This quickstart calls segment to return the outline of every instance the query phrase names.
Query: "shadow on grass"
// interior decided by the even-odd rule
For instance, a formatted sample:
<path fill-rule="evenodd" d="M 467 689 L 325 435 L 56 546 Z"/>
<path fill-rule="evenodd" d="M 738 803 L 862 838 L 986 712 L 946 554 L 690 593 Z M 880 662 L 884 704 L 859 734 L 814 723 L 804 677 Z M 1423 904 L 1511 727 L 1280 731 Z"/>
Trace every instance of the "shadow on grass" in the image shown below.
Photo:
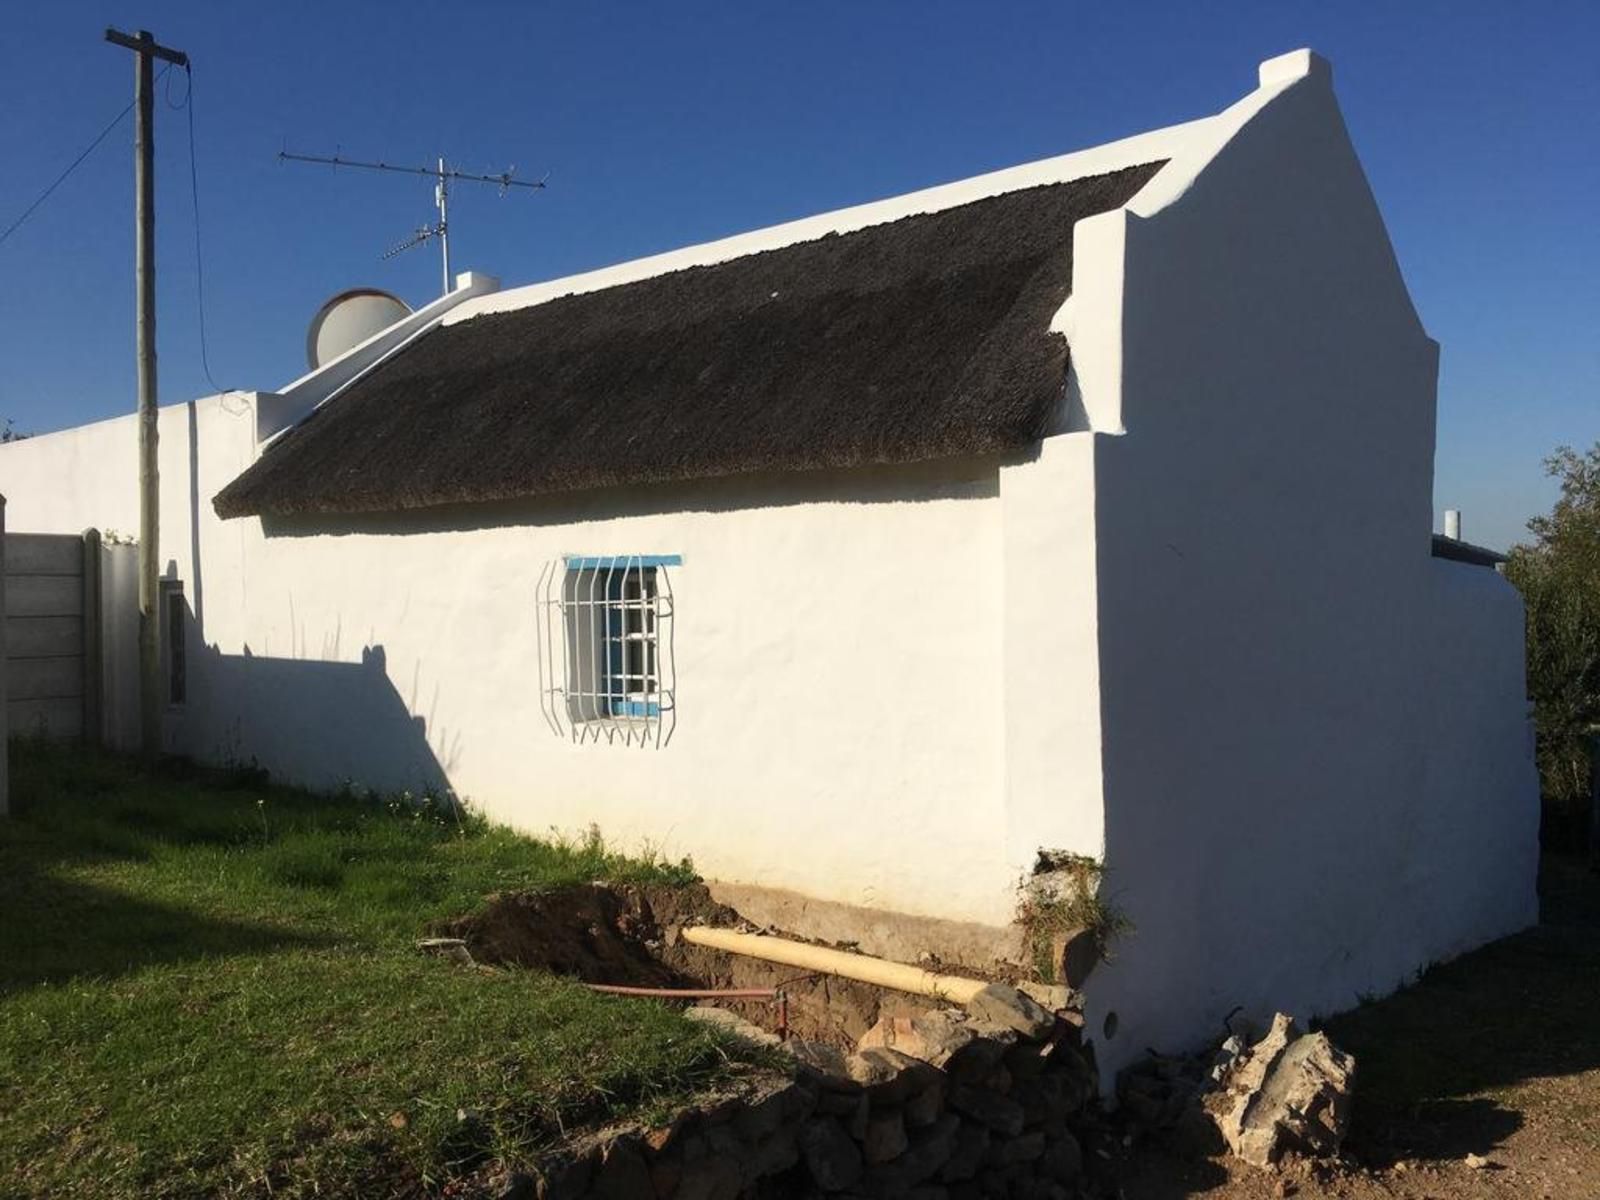
<path fill-rule="evenodd" d="M 149 966 L 216 956 L 245 955 L 324 944 L 325 939 L 261 924 L 208 917 L 183 908 L 133 897 L 112 889 L 57 879 L 43 873 L 11 877 L 0 890 L 0 909 L 8 914 L 0 927 L 0 995 L 80 977 L 110 978 Z"/>
<path fill-rule="evenodd" d="M 1521 1127 L 1525 1121 L 1510 1093 L 1526 1083 L 1600 1069 L 1600 1021 L 1595 1007 L 1600 991 L 1600 877 L 1574 859 L 1548 858 L 1540 871 L 1541 925 L 1427 971 L 1418 983 L 1395 995 L 1329 1021 L 1327 1029 L 1336 1042 L 1356 1055 L 1360 1067 L 1350 1148 L 1372 1166 L 1387 1166 L 1398 1158 L 1458 1159 L 1470 1152 L 1485 1154 Z"/>
<path fill-rule="evenodd" d="M 0 830 L 0 995 L 75 978 L 112 978 L 148 966 L 216 956 L 250 954 L 323 944 L 325 939 L 266 923 L 206 913 L 71 875 L 85 868 L 149 862 L 164 848 L 188 846 L 237 847 L 258 836 L 253 800 L 240 797 L 231 804 L 220 803 L 231 779 L 228 772 L 211 772 L 202 778 L 174 781 L 166 769 L 151 772 L 115 756 L 20 740 L 12 742 L 13 814 Z"/>

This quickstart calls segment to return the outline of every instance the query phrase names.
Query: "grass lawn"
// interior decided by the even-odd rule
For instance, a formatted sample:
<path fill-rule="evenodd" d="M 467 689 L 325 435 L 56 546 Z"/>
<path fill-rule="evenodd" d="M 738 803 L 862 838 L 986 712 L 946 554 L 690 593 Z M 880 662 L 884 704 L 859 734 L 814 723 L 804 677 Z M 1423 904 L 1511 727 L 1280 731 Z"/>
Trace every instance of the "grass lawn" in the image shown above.
<path fill-rule="evenodd" d="M 413 945 L 428 920 L 472 910 L 487 892 L 600 879 L 666 882 L 691 876 L 686 866 L 619 857 L 597 844 L 553 845 L 432 809 L 311 795 L 217 772 L 145 769 L 131 761 L 74 749 L 13 746 L 12 820 L 0 823 L 0 1197 L 264 1195 L 372 1196 L 431 1191 L 488 1157 L 523 1164 L 571 1124 L 671 1100 L 715 1081 L 731 1064 L 715 1035 L 659 1005 L 600 997 L 564 980 L 535 972 L 476 973 L 418 954 Z"/>

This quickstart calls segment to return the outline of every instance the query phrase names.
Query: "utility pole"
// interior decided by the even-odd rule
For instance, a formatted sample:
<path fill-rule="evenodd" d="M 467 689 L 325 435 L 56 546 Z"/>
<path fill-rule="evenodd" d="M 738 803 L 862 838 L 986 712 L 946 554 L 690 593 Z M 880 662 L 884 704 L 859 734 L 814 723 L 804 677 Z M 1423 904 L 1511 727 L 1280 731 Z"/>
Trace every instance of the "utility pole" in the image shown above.
<path fill-rule="evenodd" d="M 153 107 L 153 60 L 158 58 L 175 66 L 188 67 L 185 53 L 159 45 L 150 32 L 142 30 L 135 36 L 107 28 L 104 40 L 135 52 L 136 135 L 135 142 L 136 234 L 136 347 L 138 380 L 140 524 L 139 564 L 141 748 L 146 756 L 158 755 L 161 749 L 160 624 L 158 611 L 159 535 L 159 492 L 155 288 L 155 249 Z"/>

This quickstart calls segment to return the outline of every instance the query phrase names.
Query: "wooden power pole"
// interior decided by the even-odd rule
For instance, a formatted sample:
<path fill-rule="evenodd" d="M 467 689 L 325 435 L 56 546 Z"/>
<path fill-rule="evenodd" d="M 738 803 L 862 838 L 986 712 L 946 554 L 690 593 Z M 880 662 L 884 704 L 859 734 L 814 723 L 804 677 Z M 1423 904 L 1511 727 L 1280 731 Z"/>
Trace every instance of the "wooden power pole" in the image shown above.
<path fill-rule="evenodd" d="M 150 32 L 142 30 L 135 36 L 108 28 L 104 39 L 135 52 L 135 95 L 137 120 L 135 142 L 136 229 L 136 344 L 138 383 L 140 515 L 139 562 L 141 749 L 151 757 L 161 750 L 160 622 L 157 610 L 159 593 L 159 486 L 156 354 L 153 104 L 153 60 L 158 58 L 175 66 L 188 67 L 186 54 L 158 44 Z"/>

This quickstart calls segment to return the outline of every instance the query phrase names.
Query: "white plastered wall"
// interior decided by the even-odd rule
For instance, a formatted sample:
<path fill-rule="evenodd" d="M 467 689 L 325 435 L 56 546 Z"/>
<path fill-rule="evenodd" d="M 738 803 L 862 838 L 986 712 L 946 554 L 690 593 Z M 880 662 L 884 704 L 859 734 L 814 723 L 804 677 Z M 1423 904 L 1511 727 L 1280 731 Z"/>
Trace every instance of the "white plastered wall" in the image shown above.
<path fill-rule="evenodd" d="M 1392 985 L 1421 963 L 1524 923 L 1531 915 L 1533 779 L 1521 699 L 1520 610 L 1504 581 L 1428 558 L 1435 348 L 1418 325 L 1316 60 L 1293 56 L 1263 67 L 1261 87 L 1217 117 L 1004 172 L 575 277 L 458 302 L 445 323 L 1030 186 L 1169 158 L 1131 207 L 1077 225 L 1073 296 L 1054 324 L 1072 343 L 1074 373 L 1060 433 L 1024 460 L 697 484 L 321 528 L 215 520 L 209 499 L 255 457 L 256 434 L 316 405 L 333 375 L 297 381 L 291 399 L 233 395 L 162 410 L 163 547 L 194 606 L 190 705 L 168 719 L 173 745 L 213 760 L 250 760 L 314 786 L 453 787 L 492 815 L 534 831 L 599 825 L 615 843 L 692 854 L 705 874 L 885 910 L 998 925 L 1010 918 L 1016 882 L 1040 847 L 1105 855 L 1111 894 L 1139 927 L 1096 981 L 1091 1004 L 1123 1018 L 1109 1055 L 1193 1041 L 1235 1004 L 1328 1010 Z M 533 595 L 540 570 L 561 554 L 677 553 L 679 727 L 665 751 L 569 745 L 540 718 Z M 44 532 L 137 527 L 132 418 L 0 448 L 0 488 L 12 496 L 13 527 Z M 1400 939 L 1383 937 L 1398 911 L 1420 915 Z"/>
<path fill-rule="evenodd" d="M 136 552 L 129 543 L 139 528 L 137 422 L 132 415 L 29 438 L 0 447 L 0 479 L 12 493 L 10 528 L 16 532 L 77 534 L 91 527 L 102 531 L 103 647 L 106 670 L 104 697 L 106 735 L 113 746 L 133 748 L 138 729 Z M 220 609 L 235 604 L 243 593 L 245 528 L 230 530 L 218 522 L 210 506 L 211 496 L 255 459 L 256 394 L 237 392 L 161 408 L 158 414 L 162 577 L 183 580 L 186 598 L 203 619 L 207 586 L 215 585 Z M 172 749 L 185 748 L 181 714 L 168 714 L 167 742 Z M 191 622 L 190 661 L 193 669 L 200 652 L 200 623 Z"/>
<path fill-rule="evenodd" d="M 1125 434 L 1099 438 L 1095 460 L 1106 805 L 1105 893 L 1135 927 L 1090 985 L 1090 1029 L 1115 1011 L 1118 1033 L 1101 1047 L 1110 1068 L 1152 1047 L 1175 1052 L 1215 1035 L 1235 1005 L 1259 1019 L 1280 1008 L 1309 1018 L 1391 990 L 1425 965 L 1529 924 L 1535 917 L 1537 794 L 1523 683 L 1520 602 L 1502 577 L 1430 558 L 1436 347 L 1419 324 L 1333 97 L 1327 64 L 1304 54 L 1263 66 L 1264 103 L 1192 180 L 1160 176 L 1131 206 L 1078 227 L 1123 247 L 1122 359 L 1092 404 Z"/>
<path fill-rule="evenodd" d="M 1081 432 L 1051 439 L 1034 459 L 657 488 L 631 505 L 604 494 L 433 520 L 367 520 L 339 534 L 214 520 L 209 499 L 256 454 L 255 436 L 269 437 L 338 390 L 356 363 L 375 359 L 433 320 L 449 323 L 994 196 L 1162 159 L 1202 158 L 1219 136 L 1219 117 L 560 280 L 493 294 L 494 282 L 467 278 L 450 297 L 276 394 L 215 398 L 162 411 L 163 548 L 195 607 L 188 711 L 168 718 L 172 745 L 209 759 L 250 760 L 317 787 L 353 781 L 383 788 L 449 785 L 495 816 L 533 830 L 596 825 L 625 847 L 647 840 L 671 853 L 691 853 L 704 873 L 866 907 L 999 926 L 1011 919 L 1017 882 L 1041 845 L 1092 852 L 1102 840 L 1094 591 L 1092 436 Z M 533 604 L 539 571 L 565 553 L 677 553 L 679 727 L 660 753 L 566 744 L 551 736 L 540 717 Z M 0 480 L 17 479 L 27 528 L 136 527 L 131 418 L 43 437 L 0 452 Z M 1090 357 L 1115 329 L 1076 338 Z"/>
<path fill-rule="evenodd" d="M 1099 768 L 1094 669 L 1091 438 L 1057 438 L 1039 460 L 950 462 L 917 467 L 722 481 L 423 515 L 362 519 L 344 525 L 216 520 L 209 499 L 253 457 L 256 396 L 234 394 L 161 410 L 162 561 L 192 605 L 188 706 L 167 716 L 169 745 L 212 761 L 253 761 L 312 787 L 453 788 L 491 816 L 534 832 L 599 827 L 615 845 L 692 855 L 703 874 L 881 910 L 999 926 L 1010 919 L 1016 882 L 1034 850 L 1031 805 L 1068 792 L 1077 808 L 1037 814 L 1054 839 L 1099 842 Z M 681 553 L 674 570 L 679 724 L 663 750 L 572 743 L 553 734 L 541 716 L 535 598 L 540 572 L 564 554 Z M 15 527 L 43 532 L 136 526 L 136 422 L 125 418 L 35 438 L 0 451 Z M 1063 769 L 1058 734 L 1085 748 Z"/>

